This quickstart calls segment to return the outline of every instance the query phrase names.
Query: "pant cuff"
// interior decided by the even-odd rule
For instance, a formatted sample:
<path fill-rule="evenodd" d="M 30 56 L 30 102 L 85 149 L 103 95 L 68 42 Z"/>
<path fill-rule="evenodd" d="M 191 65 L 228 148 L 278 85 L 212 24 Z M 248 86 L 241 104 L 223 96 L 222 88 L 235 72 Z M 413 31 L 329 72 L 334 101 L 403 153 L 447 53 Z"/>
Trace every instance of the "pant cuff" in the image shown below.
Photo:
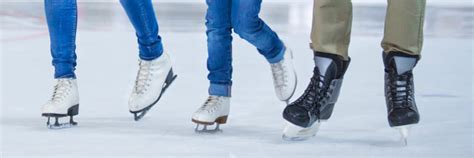
<path fill-rule="evenodd" d="M 54 64 L 55 70 L 54 78 L 58 79 L 59 78 L 76 78 L 76 76 L 74 72 L 75 69 L 73 65 L 69 63 L 56 63 L 58 64 Z"/>
<path fill-rule="evenodd" d="M 208 90 L 209 94 L 209 95 L 220 96 L 231 97 L 231 85 L 221 84 L 215 84 L 211 83 Z"/>
<path fill-rule="evenodd" d="M 139 48 L 140 50 L 140 51 L 139 55 L 140 59 L 149 61 L 152 60 L 159 58 L 163 53 L 163 47 L 161 42 L 157 42 L 157 43 L 150 45 L 146 45 L 140 44 Z"/>
<path fill-rule="evenodd" d="M 284 57 L 286 51 L 286 47 L 283 47 L 279 53 L 275 56 L 271 58 L 268 58 L 267 61 L 271 64 L 277 63 L 281 61 Z"/>

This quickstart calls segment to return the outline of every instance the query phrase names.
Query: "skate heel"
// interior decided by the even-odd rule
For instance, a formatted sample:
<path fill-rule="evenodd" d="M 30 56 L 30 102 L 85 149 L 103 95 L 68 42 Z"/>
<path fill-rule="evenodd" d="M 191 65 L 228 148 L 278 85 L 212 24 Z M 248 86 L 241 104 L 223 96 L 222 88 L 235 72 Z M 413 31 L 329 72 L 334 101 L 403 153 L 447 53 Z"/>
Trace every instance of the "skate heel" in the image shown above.
<path fill-rule="evenodd" d="M 222 116 L 218 118 L 217 118 L 215 122 L 219 124 L 226 124 L 228 116 Z"/>
<path fill-rule="evenodd" d="M 79 104 L 75 105 L 69 108 L 68 111 L 67 115 L 69 116 L 73 116 L 78 115 L 79 111 Z"/>

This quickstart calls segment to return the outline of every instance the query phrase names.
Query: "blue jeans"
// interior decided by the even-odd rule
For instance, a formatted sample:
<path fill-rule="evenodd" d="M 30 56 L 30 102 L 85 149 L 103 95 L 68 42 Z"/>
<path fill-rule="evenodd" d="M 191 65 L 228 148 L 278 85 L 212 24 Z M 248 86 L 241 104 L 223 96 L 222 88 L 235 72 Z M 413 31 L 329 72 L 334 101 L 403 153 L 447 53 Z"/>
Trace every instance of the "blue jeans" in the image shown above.
<path fill-rule="evenodd" d="M 52 63 L 55 68 L 54 78 L 75 78 L 76 76 L 74 72 L 75 70 L 77 56 L 75 52 L 76 48 L 75 39 L 76 41 L 77 19 L 77 4 L 76 0 L 45 0 L 45 12 L 50 36 L 51 52 L 53 59 Z M 130 20 L 135 28 L 139 46 L 139 57 L 144 60 L 152 60 L 160 57 L 163 51 L 161 38 L 158 34 L 159 29 L 152 5 L 151 0 L 119 0 L 125 9 Z"/>
<path fill-rule="evenodd" d="M 209 71 L 208 78 L 210 80 L 209 95 L 226 96 L 231 96 L 232 74 L 232 29 L 241 37 L 256 47 L 259 53 L 265 57 L 269 63 L 276 63 L 282 60 L 286 48 L 275 32 L 271 30 L 259 16 L 262 0 L 206 0 L 208 7 L 206 16 L 206 20 L 208 49 L 208 54 L 207 67 Z"/>

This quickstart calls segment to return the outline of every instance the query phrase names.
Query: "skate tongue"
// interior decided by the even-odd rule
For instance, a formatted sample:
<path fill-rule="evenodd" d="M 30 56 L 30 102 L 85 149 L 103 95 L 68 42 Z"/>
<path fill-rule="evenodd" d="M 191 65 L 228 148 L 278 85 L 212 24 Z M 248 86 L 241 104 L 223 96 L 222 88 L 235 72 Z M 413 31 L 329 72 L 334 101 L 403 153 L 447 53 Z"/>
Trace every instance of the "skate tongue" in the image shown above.
<path fill-rule="evenodd" d="M 395 63 L 396 70 L 398 75 L 400 75 L 407 72 L 412 70 L 416 64 L 417 60 L 416 58 L 405 57 L 399 56 L 394 56 L 393 59 L 394 65 Z"/>
<path fill-rule="evenodd" d="M 320 57 L 316 56 L 318 57 L 314 57 L 314 62 L 316 63 L 316 67 L 317 67 L 321 75 L 327 74 L 326 73 L 333 60 L 329 58 L 324 57 Z"/>

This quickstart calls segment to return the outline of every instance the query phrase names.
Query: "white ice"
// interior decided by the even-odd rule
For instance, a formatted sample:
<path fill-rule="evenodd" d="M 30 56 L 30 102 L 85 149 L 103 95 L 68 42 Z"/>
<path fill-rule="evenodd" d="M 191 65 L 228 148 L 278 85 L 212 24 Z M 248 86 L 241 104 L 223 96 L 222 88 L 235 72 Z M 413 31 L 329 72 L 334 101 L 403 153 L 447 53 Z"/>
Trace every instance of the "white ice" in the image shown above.
<path fill-rule="evenodd" d="M 137 69 L 137 51 L 134 33 L 119 7 L 113 11 L 117 16 L 113 22 L 106 18 L 109 14 L 93 16 L 95 12 L 82 11 L 92 19 L 81 19 L 78 33 L 77 52 L 79 57 L 77 71 L 81 102 L 79 115 L 76 119 L 79 127 L 62 130 L 50 130 L 45 127 L 46 119 L 40 116 L 40 107 L 51 95 L 53 83 L 47 30 L 42 20 L 41 4 L 31 10 L 38 15 L 26 16 L 6 8 L 0 9 L 1 71 L 1 138 L 0 157 L 10 158 L 17 157 L 165 157 L 282 157 L 462 157 L 473 157 L 472 81 L 473 77 L 472 21 L 460 26 L 455 24 L 461 15 L 472 20 L 472 7 L 466 12 L 450 11 L 449 26 L 437 25 L 437 20 L 427 20 L 427 36 L 424 43 L 422 59 L 415 70 L 416 96 L 418 107 L 421 113 L 421 122 L 412 128 L 408 141 L 408 146 L 403 147 L 399 132 L 388 127 L 383 91 L 383 69 L 380 44 L 383 19 L 374 22 L 375 28 L 362 28 L 356 22 L 350 49 L 352 62 L 346 75 L 339 101 L 330 120 L 322 125 L 316 137 L 304 142 L 288 142 L 281 139 L 284 122 L 280 115 L 285 105 L 276 98 L 272 85 L 270 67 L 252 46 L 234 35 L 234 82 L 230 116 L 227 124 L 220 126 L 225 132 L 213 135 L 194 134 L 194 125 L 191 121 L 191 115 L 205 100 L 207 95 L 206 38 L 201 23 L 179 21 L 176 27 L 191 26 L 201 28 L 196 31 L 174 31 L 169 19 L 160 21 L 165 48 L 171 55 L 178 78 L 158 103 L 141 122 L 135 122 L 127 107 L 127 101 Z M 313 66 L 312 54 L 308 47 L 309 37 L 309 27 L 301 27 L 301 31 L 291 32 L 276 18 L 269 18 L 269 24 L 277 26 L 280 36 L 293 51 L 298 75 L 298 86 L 293 101 L 301 94 L 309 81 Z M 364 29 L 379 29 L 368 33 Z M 363 19 L 356 16 L 354 20 Z"/>

